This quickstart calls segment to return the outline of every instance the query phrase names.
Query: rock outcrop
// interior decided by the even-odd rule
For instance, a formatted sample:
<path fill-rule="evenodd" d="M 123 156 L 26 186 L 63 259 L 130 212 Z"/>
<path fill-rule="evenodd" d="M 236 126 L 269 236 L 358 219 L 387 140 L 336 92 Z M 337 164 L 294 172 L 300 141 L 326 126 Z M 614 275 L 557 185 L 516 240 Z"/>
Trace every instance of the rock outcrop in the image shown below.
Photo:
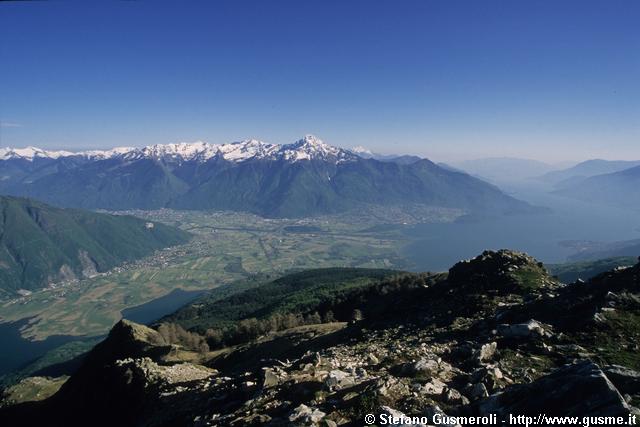
<path fill-rule="evenodd" d="M 506 391 L 484 399 L 477 403 L 475 407 L 480 415 L 495 414 L 501 417 L 506 417 L 510 414 L 516 414 L 536 417 L 541 414 L 553 416 L 628 416 L 631 410 L 620 393 L 598 366 L 591 361 L 583 361 L 578 363 L 565 366 L 546 376 L 542 377 L 530 384 L 518 385 L 512 387 Z"/>
<path fill-rule="evenodd" d="M 262 336 L 258 339 L 215 352 L 194 355 L 167 344 L 155 330 L 126 321 L 117 324 L 104 342 L 94 348 L 83 365 L 54 396 L 41 402 L 7 408 L 0 412 L 2 425 L 80 426 L 88 423 L 95 426 L 211 426 L 282 425 L 319 426 L 362 425 L 365 414 L 420 416 L 540 415 L 557 416 L 625 416 L 636 413 L 640 398 L 638 339 L 640 335 L 640 266 L 604 274 L 586 283 L 565 286 L 554 281 L 534 259 L 518 252 L 486 252 L 473 260 L 455 265 L 449 275 L 436 275 L 418 286 L 388 287 L 381 295 L 359 294 L 355 304 L 366 316 L 355 322 L 308 325 Z M 352 300 L 342 294 L 340 310 Z M 602 320 L 594 321 L 594 313 L 601 314 Z"/>

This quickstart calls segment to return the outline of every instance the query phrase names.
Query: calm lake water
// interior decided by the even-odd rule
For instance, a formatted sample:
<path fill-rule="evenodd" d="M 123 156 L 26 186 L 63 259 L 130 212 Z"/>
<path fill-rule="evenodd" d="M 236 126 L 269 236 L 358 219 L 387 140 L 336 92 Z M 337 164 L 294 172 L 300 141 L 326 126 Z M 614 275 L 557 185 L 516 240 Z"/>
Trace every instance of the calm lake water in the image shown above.
<path fill-rule="evenodd" d="M 405 232 L 412 242 L 403 249 L 403 255 L 412 262 L 416 271 L 444 271 L 459 260 L 475 256 L 487 249 L 509 248 L 527 252 L 542 261 L 552 263 L 563 261 L 574 252 L 570 247 L 562 246 L 560 242 L 570 240 L 582 240 L 608 242 L 640 238 L 640 217 L 638 213 L 583 203 L 551 195 L 544 191 L 525 187 L 515 187 L 505 189 L 515 197 L 525 200 L 535 205 L 551 207 L 552 213 L 541 215 L 514 216 L 446 224 L 423 224 L 406 228 Z M 23 339 L 20 335 L 19 329 L 26 324 L 27 319 L 19 322 L 0 324 L 0 374 L 13 370 L 39 357 L 49 350 L 78 337 L 54 336 L 44 341 L 34 342 Z M 150 323 L 192 301 L 200 295 L 203 291 L 187 291 L 176 289 L 169 294 L 144 304 L 123 310 L 122 314 L 124 318 L 141 323 Z"/>
<path fill-rule="evenodd" d="M 20 329 L 28 323 L 30 319 L 23 319 L 19 321 L 0 324 L 0 356 L 0 375 L 17 369 L 41 356 L 48 351 L 70 341 L 78 339 L 78 337 L 72 336 L 51 336 L 42 341 L 32 341 L 24 339 L 20 333 Z"/>
<path fill-rule="evenodd" d="M 413 264 L 413 269 L 417 271 L 441 271 L 446 270 L 459 260 L 474 257 L 486 249 L 500 249 L 505 248 L 524 251 L 544 262 L 551 263 L 564 262 L 568 256 L 574 253 L 572 248 L 560 245 L 562 241 L 576 240 L 608 242 L 640 238 L 640 215 L 635 212 L 574 201 L 532 189 L 515 188 L 511 190 L 512 195 L 536 205 L 549 207 L 553 211 L 549 214 L 512 216 L 448 224 L 421 224 L 407 228 L 405 233 L 413 241 L 403 249 L 403 253 Z"/>
<path fill-rule="evenodd" d="M 194 300 L 207 291 L 187 291 L 180 289 L 175 289 L 170 293 L 162 297 L 153 300 L 141 305 L 125 309 L 121 313 L 123 318 L 139 323 L 148 324 L 158 319 L 175 311 L 179 308 Z"/>
<path fill-rule="evenodd" d="M 42 356 L 48 351 L 68 342 L 78 340 L 78 336 L 52 336 L 43 341 L 31 341 L 23 338 L 20 333 L 20 329 L 28 323 L 29 319 L 24 319 L 17 322 L 0 324 L 0 371 L 0 375 L 7 373 L 20 368 Z M 182 306 L 192 301 L 205 291 L 186 291 L 177 289 L 168 294 L 141 305 L 122 310 L 123 317 L 136 322 L 147 324 L 175 311 Z"/>

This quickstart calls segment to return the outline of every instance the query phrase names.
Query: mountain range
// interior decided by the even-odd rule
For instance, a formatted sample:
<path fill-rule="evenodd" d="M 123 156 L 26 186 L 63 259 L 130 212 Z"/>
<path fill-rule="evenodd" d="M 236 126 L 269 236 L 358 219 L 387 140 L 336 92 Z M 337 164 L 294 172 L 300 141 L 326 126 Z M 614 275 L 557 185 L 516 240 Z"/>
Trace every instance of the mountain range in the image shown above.
<path fill-rule="evenodd" d="M 421 157 L 413 155 L 382 154 L 374 152 L 362 146 L 357 146 L 349 150 L 353 153 L 361 157 L 367 159 L 376 159 L 374 160 L 393 162 L 403 164 L 409 164 L 423 159 Z"/>
<path fill-rule="evenodd" d="M 156 250 L 187 241 L 189 234 L 162 224 L 148 222 L 130 216 L 115 216 L 71 209 L 60 209 L 27 199 L 0 196 L 0 293 L 12 294 L 19 290 L 33 290 L 51 283 L 90 276 L 107 270 L 125 261 L 130 261 L 152 253 Z"/>
<path fill-rule="evenodd" d="M 362 157 L 355 152 L 332 146 L 309 134 L 295 143 L 281 145 L 252 140 L 219 145 L 201 142 L 155 145 L 139 148 L 115 148 L 111 150 L 78 152 L 50 151 L 35 148 L 17 149 L 6 148 L 0 151 L 0 193 L 32 197 L 58 206 L 114 210 L 137 208 L 148 209 L 167 207 L 182 209 L 208 209 L 246 211 L 269 217 L 297 217 L 342 212 L 368 205 L 393 205 L 414 204 L 458 208 L 468 212 L 519 213 L 537 211 L 528 204 L 508 196 L 492 185 L 463 173 L 448 170 L 426 159 L 400 157 L 383 160 Z"/>
<path fill-rule="evenodd" d="M 597 159 L 592 159 L 580 163 L 570 168 L 560 170 L 552 171 L 540 176 L 538 179 L 544 182 L 552 184 L 558 189 L 564 188 L 580 182 L 585 179 L 590 177 L 618 172 L 638 166 L 640 166 L 640 161 L 609 160 Z"/>
<path fill-rule="evenodd" d="M 586 242 L 586 244 L 575 253 L 568 257 L 568 260 L 573 261 L 592 261 L 615 257 L 637 257 L 640 252 L 640 239 L 627 240 L 610 242 Z"/>
<path fill-rule="evenodd" d="M 613 206 L 635 209 L 640 209 L 640 166 L 636 166 L 616 172 L 597 175 L 582 179 L 564 181 L 560 187 L 555 193 L 568 197 L 591 202 Z"/>
<path fill-rule="evenodd" d="M 556 169 L 556 166 L 536 160 L 504 157 L 484 158 L 454 163 L 450 166 L 464 171 L 472 175 L 496 184 L 507 183 L 511 183 L 515 181 L 522 181 L 548 173 Z"/>

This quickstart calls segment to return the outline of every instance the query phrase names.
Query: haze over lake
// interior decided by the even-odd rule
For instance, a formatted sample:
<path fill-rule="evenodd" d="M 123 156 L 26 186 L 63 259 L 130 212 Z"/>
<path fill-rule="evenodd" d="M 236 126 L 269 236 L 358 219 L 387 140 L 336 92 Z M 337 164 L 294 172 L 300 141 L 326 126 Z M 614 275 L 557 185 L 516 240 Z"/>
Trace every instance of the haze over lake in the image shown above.
<path fill-rule="evenodd" d="M 474 256 L 486 249 L 510 248 L 526 252 L 546 263 L 557 263 L 566 261 L 567 257 L 576 252 L 570 247 L 561 245 L 561 242 L 579 240 L 605 242 L 610 242 L 640 238 L 640 220 L 637 212 L 577 201 L 550 194 L 537 186 L 520 184 L 507 189 L 510 195 L 537 205 L 549 207 L 553 211 L 549 214 L 506 216 L 506 217 L 470 220 L 447 224 L 420 224 L 407 229 L 406 234 L 413 241 L 404 248 L 403 255 L 410 259 L 415 271 L 432 270 L 446 270 L 457 261 Z"/>

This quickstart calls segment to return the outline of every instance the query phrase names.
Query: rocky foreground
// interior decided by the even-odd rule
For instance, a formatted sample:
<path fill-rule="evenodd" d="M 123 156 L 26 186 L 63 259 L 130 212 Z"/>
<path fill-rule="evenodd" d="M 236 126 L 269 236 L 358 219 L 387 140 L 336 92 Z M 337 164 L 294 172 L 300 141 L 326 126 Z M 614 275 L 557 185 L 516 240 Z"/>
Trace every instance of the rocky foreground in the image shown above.
<path fill-rule="evenodd" d="M 509 251 L 486 252 L 472 260 L 456 264 L 447 274 L 431 275 L 425 280 L 345 301 L 364 313 L 363 320 L 307 325 L 269 334 L 254 341 L 206 353 L 197 353 L 168 342 L 154 329 L 123 320 L 115 326 L 106 340 L 94 348 L 82 365 L 53 396 L 40 401 L 17 404 L 0 410 L 0 425 L 115 426 L 365 425 L 366 414 L 401 416 L 477 416 L 494 414 L 500 421 L 511 414 L 533 416 L 637 416 L 640 395 L 640 264 L 605 273 L 585 283 L 562 284 L 550 277 L 542 265 L 524 254 Z"/>

